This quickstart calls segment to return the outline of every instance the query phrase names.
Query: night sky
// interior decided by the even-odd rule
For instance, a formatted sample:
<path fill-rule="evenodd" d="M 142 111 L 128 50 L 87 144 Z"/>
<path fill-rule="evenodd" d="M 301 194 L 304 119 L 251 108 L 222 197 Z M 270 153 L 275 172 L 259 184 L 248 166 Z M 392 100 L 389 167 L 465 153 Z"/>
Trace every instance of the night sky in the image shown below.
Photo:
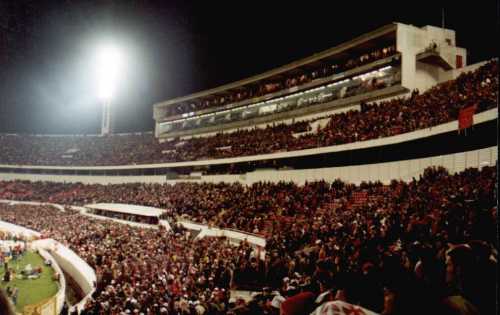
<path fill-rule="evenodd" d="M 441 7 L 445 6 L 445 27 L 457 30 L 457 44 L 469 50 L 469 64 L 498 55 L 498 1 L 453 2 L 444 5 L 438 1 L 345 1 L 348 5 L 340 5 L 341 1 L 230 1 L 201 1 L 197 2 L 148 0 L 137 1 L 119 0 L 98 1 L 0 0 L 0 132 L 86 134 L 100 132 L 100 104 L 97 98 L 92 67 L 92 56 L 97 45 L 103 42 L 113 42 L 122 47 L 127 56 L 127 65 L 114 100 L 115 130 L 121 132 L 153 130 L 152 105 L 156 102 L 214 87 L 254 75 L 334 46 L 393 21 L 419 26 L 441 24 Z"/>

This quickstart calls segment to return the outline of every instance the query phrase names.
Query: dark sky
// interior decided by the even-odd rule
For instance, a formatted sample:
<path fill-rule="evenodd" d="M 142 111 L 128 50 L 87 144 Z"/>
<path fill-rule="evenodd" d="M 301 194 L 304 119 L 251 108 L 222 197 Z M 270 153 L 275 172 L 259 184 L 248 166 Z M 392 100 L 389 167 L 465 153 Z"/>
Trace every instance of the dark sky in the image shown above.
<path fill-rule="evenodd" d="M 117 132 L 153 130 L 152 103 L 213 87 L 254 75 L 331 47 L 393 21 L 416 25 L 441 25 L 441 7 L 446 6 L 446 27 L 456 30 L 458 45 L 469 49 L 469 61 L 474 62 L 497 56 L 498 30 L 498 1 L 454 2 L 447 4 L 437 1 L 346 1 L 343 6 L 341 1 L 201 1 L 197 2 L 148 0 L 116 0 L 98 1 L 0 0 L 0 132 L 47 133 L 98 133 L 100 124 L 100 106 L 96 94 L 92 66 L 92 55 L 98 43 L 111 40 L 123 47 L 127 55 L 127 68 L 120 83 L 116 98 L 113 102 Z"/>

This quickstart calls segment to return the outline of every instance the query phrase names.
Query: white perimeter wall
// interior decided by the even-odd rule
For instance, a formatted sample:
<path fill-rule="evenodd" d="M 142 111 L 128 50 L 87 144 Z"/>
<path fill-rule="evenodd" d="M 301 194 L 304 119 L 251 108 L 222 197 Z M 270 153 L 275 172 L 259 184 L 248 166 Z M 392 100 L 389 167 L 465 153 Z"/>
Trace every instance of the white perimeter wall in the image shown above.
<path fill-rule="evenodd" d="M 45 250 L 41 248 L 39 248 L 39 253 L 47 262 L 47 260 L 51 262 L 51 265 L 55 272 L 60 276 L 59 279 L 59 287 L 58 291 L 56 295 L 56 309 L 58 314 L 61 312 L 64 302 L 66 298 L 66 280 L 62 271 L 56 260 L 52 257 L 50 253 Z M 35 243 L 34 246 L 36 246 Z"/>
<path fill-rule="evenodd" d="M 344 181 L 357 184 L 363 181 L 381 181 L 387 184 L 391 179 L 409 180 L 422 174 L 425 168 L 432 166 L 443 166 L 451 172 L 459 172 L 471 167 L 478 168 L 488 165 L 495 166 L 498 156 L 498 146 L 466 152 L 409 160 L 363 165 L 297 170 L 262 170 L 239 175 L 214 175 L 204 176 L 199 180 L 167 180 L 165 176 L 92 176 L 58 175 L 22 174 L 6 173 L 0 175 L 0 180 L 19 180 L 65 182 L 80 182 L 88 184 L 98 183 L 103 184 L 113 184 L 137 182 L 153 183 L 200 182 L 229 182 L 239 182 L 249 185 L 256 182 L 263 181 L 277 182 L 282 181 L 292 181 L 302 185 L 305 181 L 325 180 L 329 181 L 340 179 Z"/>
<path fill-rule="evenodd" d="M 418 178 L 428 166 L 443 166 L 453 173 L 460 172 L 469 167 L 478 168 L 489 165 L 495 165 L 498 157 L 498 148 L 495 146 L 489 148 L 447 155 L 437 156 L 419 159 L 364 165 L 303 170 L 277 171 L 268 171 L 256 172 L 247 174 L 246 184 L 249 184 L 263 180 L 275 182 L 280 181 L 293 181 L 299 184 L 303 184 L 307 181 L 324 180 L 330 181 L 337 178 L 350 183 L 358 184 L 364 181 L 380 181 L 384 183 L 389 183 L 392 179 L 396 179 L 406 181 L 410 181 L 413 177 Z"/>

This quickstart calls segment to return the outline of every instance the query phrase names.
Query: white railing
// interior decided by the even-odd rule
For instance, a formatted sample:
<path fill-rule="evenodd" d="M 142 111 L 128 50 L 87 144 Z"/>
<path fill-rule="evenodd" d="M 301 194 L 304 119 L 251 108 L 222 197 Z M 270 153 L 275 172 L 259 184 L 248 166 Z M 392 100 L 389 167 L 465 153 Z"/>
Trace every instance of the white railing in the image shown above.
<path fill-rule="evenodd" d="M 61 311 L 66 297 L 66 280 L 63 273 L 56 260 L 52 256 L 51 254 L 42 248 L 38 248 L 39 255 L 43 257 L 45 261 L 50 261 L 51 266 L 54 270 L 59 276 L 59 287 L 58 291 L 56 295 L 56 308 L 58 315 Z M 32 245 L 36 247 L 36 242 Z"/>
<path fill-rule="evenodd" d="M 231 229 L 222 229 L 214 227 L 210 227 L 206 225 L 195 223 L 185 219 L 179 219 L 177 222 L 183 226 L 188 229 L 195 230 L 200 230 L 200 234 L 196 237 L 201 238 L 206 236 L 211 237 L 226 237 L 229 239 L 236 240 L 237 242 L 246 241 L 251 244 L 260 247 L 265 248 L 266 244 L 266 241 L 264 237 L 251 233 L 244 232 Z"/>

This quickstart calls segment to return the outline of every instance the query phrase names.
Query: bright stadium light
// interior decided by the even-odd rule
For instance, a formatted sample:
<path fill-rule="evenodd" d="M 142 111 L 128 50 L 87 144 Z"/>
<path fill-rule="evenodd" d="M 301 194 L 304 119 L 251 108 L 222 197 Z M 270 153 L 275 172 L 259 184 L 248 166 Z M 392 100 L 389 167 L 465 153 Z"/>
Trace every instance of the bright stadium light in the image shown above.
<path fill-rule="evenodd" d="M 96 70 L 97 70 L 99 89 L 99 97 L 102 99 L 108 100 L 112 97 L 115 90 L 116 85 L 120 69 L 122 68 L 122 56 L 119 50 L 112 46 L 105 46 L 107 47 L 102 47 L 100 51 L 98 51 L 97 66 Z"/>
<path fill-rule="evenodd" d="M 97 53 L 96 71 L 98 87 L 98 95 L 103 103 L 102 115 L 101 134 L 105 135 L 111 133 L 111 111 L 110 106 L 112 97 L 115 95 L 117 82 L 121 71 L 123 67 L 123 57 L 119 49 L 113 46 L 103 46 Z"/>

